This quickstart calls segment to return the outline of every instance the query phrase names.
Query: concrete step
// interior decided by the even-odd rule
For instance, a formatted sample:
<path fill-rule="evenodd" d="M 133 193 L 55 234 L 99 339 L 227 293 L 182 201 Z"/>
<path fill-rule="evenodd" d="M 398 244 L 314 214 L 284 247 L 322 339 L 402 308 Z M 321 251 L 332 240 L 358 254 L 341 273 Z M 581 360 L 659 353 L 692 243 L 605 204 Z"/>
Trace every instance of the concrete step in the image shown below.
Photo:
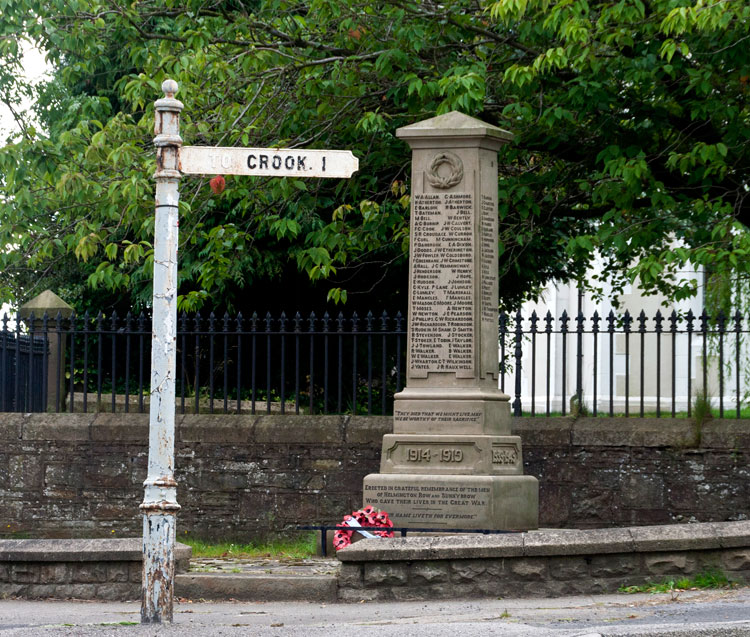
<path fill-rule="evenodd" d="M 263 602 L 282 601 L 334 602 L 337 598 L 337 583 L 340 564 L 337 559 L 311 558 L 293 560 L 289 559 L 274 559 L 269 557 L 250 559 L 213 558 L 192 558 L 190 564 L 190 572 L 176 575 L 175 591 L 176 597 L 194 600 L 234 600 Z"/>
<path fill-rule="evenodd" d="M 285 574 L 273 573 L 269 574 L 247 573 L 190 572 L 176 575 L 175 592 L 176 597 L 195 601 L 202 600 L 230 600 L 264 602 L 291 601 L 320 602 L 331 603 L 337 601 L 337 578 L 335 574 L 321 575 Z"/>

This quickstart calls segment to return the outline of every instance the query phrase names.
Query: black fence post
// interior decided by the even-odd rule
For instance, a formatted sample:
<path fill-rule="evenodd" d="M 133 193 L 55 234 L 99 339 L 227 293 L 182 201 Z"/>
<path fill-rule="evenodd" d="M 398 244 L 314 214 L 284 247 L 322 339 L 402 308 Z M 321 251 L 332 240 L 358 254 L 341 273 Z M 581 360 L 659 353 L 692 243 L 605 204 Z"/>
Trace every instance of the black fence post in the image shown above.
<path fill-rule="evenodd" d="M 718 368 L 719 374 L 719 417 L 724 419 L 724 336 L 726 328 L 726 316 L 723 310 L 720 310 L 716 319 L 719 343 L 719 364 Z"/>
<path fill-rule="evenodd" d="M 387 410 L 386 404 L 387 386 L 387 344 L 388 318 L 387 312 L 385 310 L 380 317 L 381 323 L 381 330 L 382 334 L 381 343 L 381 415 L 385 415 Z"/>
<path fill-rule="evenodd" d="M 676 310 L 673 310 L 669 318 L 670 323 L 671 343 L 672 350 L 671 361 L 671 415 L 674 419 L 676 413 L 676 347 L 677 325 L 679 320 Z"/>
<path fill-rule="evenodd" d="M 129 310 L 125 319 L 125 398 L 124 411 L 129 414 L 130 390 L 131 340 L 132 330 L 132 314 Z M 86 410 L 85 404 L 86 402 L 86 394 L 84 390 L 84 413 Z M 84 377 L 85 379 L 86 360 L 84 355 Z M 84 379 L 84 388 L 86 384 Z M 87 317 L 84 317 L 85 322 Z"/>
<path fill-rule="evenodd" d="M 507 314 L 504 312 L 500 312 L 499 317 L 499 328 L 500 366 L 500 389 L 505 394 L 506 357 L 506 345 L 507 323 Z"/>
<path fill-rule="evenodd" d="M 640 340 L 640 359 L 639 372 L 640 376 L 639 380 L 640 384 L 639 391 L 640 395 L 639 410 L 639 414 L 642 419 L 644 416 L 644 410 L 645 368 L 645 334 L 646 330 L 645 326 L 646 318 L 645 313 L 642 309 L 638 317 Z"/>
<path fill-rule="evenodd" d="M 560 320 L 561 324 L 561 338 L 562 342 L 561 355 L 562 363 L 561 386 L 561 408 L 562 416 L 566 416 L 567 404 L 567 358 L 567 338 L 569 317 L 566 310 L 563 310 Z"/>
<path fill-rule="evenodd" d="M 42 411 L 46 412 L 50 409 L 49 400 L 49 342 L 49 313 L 45 310 L 42 319 L 42 332 L 43 354 L 43 370 L 42 374 L 43 392 Z M 3 348 L 3 355 L 5 351 Z"/>
<path fill-rule="evenodd" d="M 113 414 L 116 410 L 116 379 L 117 368 L 116 363 L 117 343 L 116 341 L 118 328 L 117 325 L 117 315 L 116 311 L 113 311 L 111 319 L 111 410 Z M 71 338 L 71 362 L 72 360 L 72 346 L 73 338 Z M 72 316 L 71 319 L 71 326 L 74 326 L 74 321 Z M 72 392 L 71 394 L 71 403 L 72 401 Z"/>
<path fill-rule="evenodd" d="M 595 311 L 592 320 L 593 348 L 593 383 L 592 412 L 593 416 L 598 416 L 598 367 L 599 323 L 601 320 L 598 311 Z"/>
<path fill-rule="evenodd" d="M 544 319 L 545 323 L 546 345 L 546 397 L 546 415 L 548 418 L 551 414 L 551 407 L 550 403 L 551 399 L 551 378 L 552 374 L 550 373 L 551 355 L 552 327 L 553 318 L 551 313 L 548 309 Z"/>
<path fill-rule="evenodd" d="M 209 413 L 214 414 L 215 376 L 215 327 L 216 319 L 215 314 L 212 310 L 209 315 L 208 337 L 209 341 L 209 365 L 208 369 L 209 379 Z"/>
<path fill-rule="evenodd" d="M 102 395 L 103 373 L 103 353 L 104 315 L 100 310 L 97 314 L 96 322 L 97 344 L 97 411 L 102 408 Z M 57 325 L 57 342 L 60 343 L 61 336 L 60 331 L 60 325 L 58 320 Z M 57 402 L 57 411 L 60 411 L 59 399 Z M 56 381 L 56 385 L 59 386 L 60 382 L 59 376 Z M 61 316 L 58 312 L 58 318 Z"/>
<path fill-rule="evenodd" d="M 607 329 L 609 337 L 609 415 L 611 418 L 614 414 L 614 351 L 615 347 L 614 342 L 615 326 L 616 318 L 614 313 L 611 309 L 606 319 L 608 325 Z"/>
<path fill-rule="evenodd" d="M 692 364 L 693 360 L 692 351 L 692 341 L 693 325 L 695 317 L 691 309 L 687 311 L 686 318 L 687 325 L 686 328 L 688 343 L 687 349 L 688 353 L 687 380 L 687 409 L 688 417 L 692 416 Z"/>
<path fill-rule="evenodd" d="M 242 343 L 242 333 L 244 328 L 243 324 L 244 318 L 241 312 L 239 311 L 235 320 L 237 341 L 237 358 L 236 367 L 237 371 L 236 388 L 236 408 L 237 414 L 241 414 L 242 394 L 242 364 L 243 360 Z M 252 414 L 254 412 L 254 393 L 255 371 L 255 361 L 253 357 L 252 366 L 252 371 L 253 393 L 251 407 Z M 255 323 L 253 321 L 253 332 Z M 253 348 L 253 356 L 254 354 L 254 346 Z"/>
<path fill-rule="evenodd" d="M 577 349 L 576 354 L 576 412 L 580 414 L 583 407 L 583 389 L 582 385 L 583 379 L 583 324 L 585 320 L 582 311 L 579 310 L 576 319 L 576 345 Z M 579 307 L 581 302 L 581 296 L 579 292 Z"/>
<path fill-rule="evenodd" d="M 225 311 L 222 321 L 223 353 L 223 413 L 229 413 L 228 406 L 228 396 L 229 392 L 228 379 L 229 357 L 229 341 L 230 319 L 229 313 Z"/>
<path fill-rule="evenodd" d="M 401 379 L 402 373 L 402 352 L 404 348 L 402 346 L 402 339 L 404 339 L 406 335 L 402 327 L 404 319 L 400 311 L 396 315 L 395 319 L 396 325 L 395 329 L 397 333 L 396 341 L 397 345 L 396 358 L 396 392 L 401 391 L 402 387 Z"/>
<path fill-rule="evenodd" d="M 329 329 L 330 317 L 327 310 L 322 317 L 323 335 L 324 358 L 323 371 L 324 369 L 323 384 L 323 413 L 325 414 L 329 413 L 328 403 L 329 389 Z"/>
<path fill-rule="evenodd" d="M 630 339 L 631 327 L 633 319 L 628 310 L 626 310 L 622 318 L 624 333 L 625 331 L 625 379 L 625 416 L 629 415 L 630 383 Z"/>
<path fill-rule="evenodd" d="M 531 363 L 531 415 L 536 416 L 535 406 L 536 394 L 536 351 L 537 329 L 539 318 L 535 310 L 533 310 L 530 318 L 531 328 L 531 342 L 532 346 Z"/>
<path fill-rule="evenodd" d="M 515 318 L 515 347 L 514 351 L 515 357 L 515 398 L 513 404 L 513 408 L 514 416 L 519 417 L 522 415 L 522 406 L 521 402 L 522 382 L 521 374 L 522 370 L 522 346 L 523 332 L 521 311 L 517 310 Z"/>
<path fill-rule="evenodd" d="M 9 411 L 10 403 L 9 396 L 10 390 L 9 385 L 10 377 L 8 366 L 8 351 L 10 338 L 9 337 L 8 325 L 9 317 L 5 313 L 2 318 L 2 348 L 0 366 L 0 390 L 2 394 L 1 404 L 3 412 Z"/>
<path fill-rule="evenodd" d="M 71 413 L 74 411 L 74 393 L 75 371 L 75 348 L 77 315 L 74 311 L 69 318 L 70 334 L 70 342 L 69 355 L 70 359 L 69 374 L 69 397 L 68 412 Z M 114 386 L 113 389 L 113 407 L 112 411 L 114 412 Z"/>
<path fill-rule="evenodd" d="M 736 418 L 739 419 L 741 415 L 740 380 L 740 358 L 741 340 L 740 336 L 743 317 L 741 313 L 737 311 L 734 316 L 735 330 L 735 356 L 736 402 Z"/>
<path fill-rule="evenodd" d="M 314 347 L 317 318 L 313 310 L 308 320 L 309 346 L 309 414 L 314 414 L 314 381 L 315 375 L 314 371 L 315 367 L 314 362 Z"/>
<path fill-rule="evenodd" d="M 137 321 L 137 326 L 139 346 L 139 359 L 138 382 L 138 407 L 139 413 L 144 413 L 144 360 L 145 354 L 144 349 L 146 333 L 146 318 L 143 312 L 140 312 Z M 149 362 L 149 370 L 150 368 L 150 360 Z"/>
<path fill-rule="evenodd" d="M 351 321 L 352 325 L 352 415 L 356 415 L 357 411 L 357 390 L 358 386 L 357 365 L 357 357 L 358 353 L 357 348 L 357 336 L 359 328 L 358 325 L 359 319 L 356 311 L 353 313 Z"/>
<path fill-rule="evenodd" d="M 656 340 L 656 417 L 661 418 L 661 338 L 663 317 L 659 309 L 657 311 L 654 320 L 655 324 Z"/>
<path fill-rule="evenodd" d="M 373 365 L 372 354 L 372 347 L 373 315 L 371 311 L 368 311 L 366 318 L 367 348 L 367 414 L 372 415 L 372 369 Z"/>

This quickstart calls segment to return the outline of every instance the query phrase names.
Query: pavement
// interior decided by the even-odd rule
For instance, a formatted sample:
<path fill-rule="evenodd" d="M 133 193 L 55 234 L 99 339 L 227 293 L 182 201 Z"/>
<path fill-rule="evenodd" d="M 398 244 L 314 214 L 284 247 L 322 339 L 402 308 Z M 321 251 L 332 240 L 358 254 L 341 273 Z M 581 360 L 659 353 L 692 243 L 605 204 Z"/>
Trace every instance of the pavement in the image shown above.
<path fill-rule="evenodd" d="M 335 603 L 338 560 L 318 558 L 294 560 L 259 559 L 247 560 L 193 558 L 190 571 L 177 577 L 173 624 L 140 625 L 140 601 L 110 602 L 71 600 L 0 600 L 0 637 L 73 636 L 227 636 L 241 635 L 285 637 L 347 636 L 410 637 L 510 636 L 515 637 L 587 637 L 655 635 L 681 637 L 724 636 L 750 636 L 750 587 L 657 594 L 628 594 L 522 599 L 444 600 L 440 601 Z"/>
<path fill-rule="evenodd" d="M 750 636 L 750 587 L 727 590 L 689 591 L 679 593 L 583 596 L 548 599 L 502 599 L 454 601 L 334 604 L 302 602 L 175 602 L 173 624 L 140 625 L 140 602 L 104 602 L 0 600 L 0 637 L 72 636 L 114 636 L 118 637 L 235 635 L 327 637 L 345 636 L 414 637 L 512 636 L 517 637 L 587 637 L 656 635 L 673 637 Z"/>

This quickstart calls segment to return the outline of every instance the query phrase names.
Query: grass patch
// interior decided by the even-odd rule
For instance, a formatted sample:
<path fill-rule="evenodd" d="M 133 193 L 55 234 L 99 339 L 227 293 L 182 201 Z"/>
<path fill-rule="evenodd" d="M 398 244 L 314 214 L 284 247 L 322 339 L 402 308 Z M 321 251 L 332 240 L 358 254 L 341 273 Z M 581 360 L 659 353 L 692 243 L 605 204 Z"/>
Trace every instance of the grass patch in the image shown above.
<path fill-rule="evenodd" d="M 192 557 L 197 558 L 232 558 L 236 559 L 249 558 L 269 558 L 285 560 L 308 558 L 316 554 L 317 546 L 317 532 L 306 533 L 295 539 L 279 539 L 260 542 L 243 543 L 225 542 L 211 543 L 192 538 L 188 535 L 180 536 L 179 541 L 190 546 L 193 550 Z"/>
<path fill-rule="evenodd" d="M 129 621 L 122 621 L 118 622 L 107 622 L 99 624 L 101 626 L 124 626 L 139 625 L 139 622 Z M 65 625 L 68 626 L 68 624 Z M 69 625 L 72 626 L 72 624 Z"/>
<path fill-rule="evenodd" d="M 713 571 L 697 574 L 693 578 L 685 577 L 674 579 L 666 579 L 659 583 L 651 582 L 642 585 L 624 586 L 618 588 L 619 592 L 628 593 L 664 593 L 689 590 L 708 589 L 730 588 L 738 586 L 738 583 L 729 579 L 725 574 L 719 571 Z"/>

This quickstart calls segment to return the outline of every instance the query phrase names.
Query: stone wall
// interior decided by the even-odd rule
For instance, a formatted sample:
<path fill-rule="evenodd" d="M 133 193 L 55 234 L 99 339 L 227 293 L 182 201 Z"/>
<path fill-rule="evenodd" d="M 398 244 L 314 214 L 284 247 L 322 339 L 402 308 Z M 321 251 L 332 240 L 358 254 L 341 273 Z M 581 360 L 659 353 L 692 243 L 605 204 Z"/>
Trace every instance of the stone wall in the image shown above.
<path fill-rule="evenodd" d="M 703 427 L 699 446 L 689 420 L 527 418 L 514 420 L 514 432 L 523 437 L 525 473 L 540 479 L 540 522 L 541 526 L 583 528 L 747 519 L 750 505 L 750 421 L 714 420 Z M 207 538 L 249 539 L 300 524 L 331 523 L 361 503 L 362 478 L 379 468 L 381 436 L 391 430 L 390 417 L 185 415 L 177 418 L 176 474 L 181 511 L 178 520 L 179 532 Z M 148 415 L 143 414 L 0 414 L 0 537 L 133 537 L 141 534 L 140 504 L 147 463 Z"/>
<path fill-rule="evenodd" d="M 730 522 L 589 530 L 557 530 L 488 536 L 422 537 L 363 540 L 340 551 L 339 597 L 341 601 L 393 601 L 490 597 L 548 597 L 616 592 L 619 587 L 691 577 L 705 572 L 722 572 L 733 582 L 745 583 L 750 575 L 750 522 Z"/>
<path fill-rule="evenodd" d="M 0 599 L 10 596 L 29 598 L 65 598 L 115 600 L 135 600 L 141 597 L 142 557 L 142 545 L 140 539 L 54 540 L 0 540 Z M 175 547 L 175 569 L 178 574 L 188 571 L 191 554 L 191 548 L 178 542 Z"/>

